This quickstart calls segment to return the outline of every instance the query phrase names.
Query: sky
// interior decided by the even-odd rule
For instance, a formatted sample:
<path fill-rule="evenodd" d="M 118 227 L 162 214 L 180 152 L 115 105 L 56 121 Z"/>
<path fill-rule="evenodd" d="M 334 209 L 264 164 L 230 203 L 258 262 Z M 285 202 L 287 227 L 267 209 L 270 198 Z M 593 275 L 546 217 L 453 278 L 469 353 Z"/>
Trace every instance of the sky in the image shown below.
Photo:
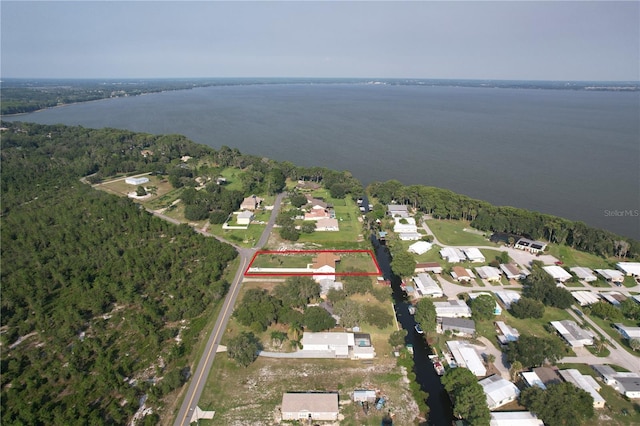
<path fill-rule="evenodd" d="M 0 78 L 158 78 L 217 77 L 329 77 L 617 81 L 640 81 L 640 2 L 550 1 L 372 1 L 293 1 L 287 2 L 265 1 L 108 1 L 0 1 Z"/>

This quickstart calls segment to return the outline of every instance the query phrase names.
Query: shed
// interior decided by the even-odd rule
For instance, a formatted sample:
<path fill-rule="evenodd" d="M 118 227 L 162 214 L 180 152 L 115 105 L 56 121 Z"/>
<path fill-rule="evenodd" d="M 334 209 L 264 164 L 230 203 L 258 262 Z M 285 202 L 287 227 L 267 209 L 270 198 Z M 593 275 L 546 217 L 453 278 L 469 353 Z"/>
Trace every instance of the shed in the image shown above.
<path fill-rule="evenodd" d="M 356 402 L 366 402 L 375 403 L 377 396 L 376 391 L 374 390 L 354 390 L 353 395 L 353 401 Z"/>

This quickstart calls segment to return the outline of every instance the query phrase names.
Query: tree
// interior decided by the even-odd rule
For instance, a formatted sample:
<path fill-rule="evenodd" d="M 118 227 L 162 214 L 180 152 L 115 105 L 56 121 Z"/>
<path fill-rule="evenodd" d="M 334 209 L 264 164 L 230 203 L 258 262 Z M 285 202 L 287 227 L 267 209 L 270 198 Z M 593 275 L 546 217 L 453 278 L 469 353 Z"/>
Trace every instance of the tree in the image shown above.
<path fill-rule="evenodd" d="M 545 308 L 543 303 L 539 301 L 526 297 L 522 297 L 516 302 L 511 303 L 510 307 L 510 311 L 513 316 L 517 318 L 523 319 L 528 318 L 542 318 L 544 315 Z"/>
<path fill-rule="evenodd" d="M 280 229 L 280 234 L 281 238 L 282 238 L 289 241 L 296 241 L 298 240 L 300 236 L 300 232 L 297 230 L 293 224 L 288 225 L 284 226 Z"/>
<path fill-rule="evenodd" d="M 140 197 L 147 195 L 147 191 L 145 189 L 142 185 L 139 185 L 136 190 L 136 195 Z"/>
<path fill-rule="evenodd" d="M 618 320 L 622 318 L 622 311 L 609 303 L 604 301 L 600 301 L 593 304 L 590 307 L 591 314 L 596 316 L 605 320 Z"/>
<path fill-rule="evenodd" d="M 336 326 L 335 320 L 326 310 L 321 307 L 316 306 L 312 306 L 305 309 L 303 320 L 305 325 L 309 330 L 313 332 L 317 332 L 330 329 Z"/>
<path fill-rule="evenodd" d="M 343 327 L 350 328 L 354 327 L 358 325 L 362 319 L 362 308 L 361 304 L 354 300 L 350 299 L 344 299 L 339 301 L 334 304 L 334 313 L 340 317 L 340 323 Z"/>
<path fill-rule="evenodd" d="M 252 363 L 257 357 L 259 351 L 263 348 L 258 338 L 251 332 L 242 332 L 238 335 L 230 340 L 227 346 L 227 350 L 228 356 L 236 361 L 243 366 L 246 367 Z"/>
<path fill-rule="evenodd" d="M 620 305 L 620 309 L 624 317 L 628 319 L 637 321 L 640 320 L 640 305 L 631 298 L 626 298 Z"/>
<path fill-rule="evenodd" d="M 426 332 L 431 332 L 435 331 L 436 327 L 436 315 L 435 306 L 431 300 L 423 298 L 417 302 L 416 307 L 416 311 L 414 317 L 417 323 L 419 323 L 422 329 Z"/>
<path fill-rule="evenodd" d="M 348 295 L 361 294 L 365 294 L 372 289 L 372 284 L 371 277 L 367 276 L 353 275 L 344 276 L 342 280 L 345 293 Z"/>
<path fill-rule="evenodd" d="M 407 334 L 407 330 L 403 329 L 400 329 L 395 331 L 391 333 L 388 339 L 388 343 L 394 348 L 397 348 L 404 345 Z"/>
<path fill-rule="evenodd" d="M 312 221 L 305 221 L 301 226 L 301 232 L 304 233 L 309 234 L 313 233 L 316 229 L 316 223 Z"/>
<path fill-rule="evenodd" d="M 265 290 L 261 289 L 249 289 L 245 294 L 241 302 L 238 306 L 233 315 L 237 318 L 240 323 L 246 326 L 252 326 L 258 323 L 263 331 L 274 321 L 277 319 L 277 313 L 279 309 L 279 302 Z"/>
<path fill-rule="evenodd" d="M 511 379 L 511 380 L 515 382 L 520 372 L 523 371 L 523 366 L 521 362 L 517 360 L 512 362 L 509 371 Z"/>
<path fill-rule="evenodd" d="M 532 412 L 536 414 L 545 424 L 553 426 L 555 425 L 578 426 L 594 416 L 593 403 L 593 397 L 585 391 L 568 382 L 562 382 L 549 385 L 546 390 L 533 386 L 522 391 L 520 395 L 520 403 Z"/>
<path fill-rule="evenodd" d="M 471 300 L 472 317 L 476 320 L 487 320 L 493 318 L 496 302 L 492 296 L 483 294 Z"/>
<path fill-rule="evenodd" d="M 563 357 L 566 351 L 563 343 L 556 337 L 543 338 L 530 335 L 521 335 L 517 341 L 513 342 L 509 342 L 506 350 L 507 356 L 507 360 L 511 363 L 518 361 L 525 367 L 532 367 L 541 366 L 547 361 L 553 364 Z"/>
<path fill-rule="evenodd" d="M 320 296 L 320 286 L 312 277 L 304 276 L 293 276 L 286 279 L 284 283 L 276 285 L 273 291 L 274 297 L 275 297 L 282 301 L 282 305 L 297 308 L 302 308 L 312 301 L 318 299 Z"/>
<path fill-rule="evenodd" d="M 553 278 L 536 263 L 534 263 L 531 274 L 523 281 L 523 296 L 531 298 L 542 302 L 547 306 L 551 306 L 563 309 L 570 307 L 573 302 L 573 298 L 570 292 L 563 288 L 557 286 Z"/>
<path fill-rule="evenodd" d="M 392 254 L 391 268 L 394 274 L 400 277 L 408 277 L 412 276 L 415 272 L 416 262 L 412 254 L 408 252 L 402 250 L 398 250 Z"/>
<path fill-rule="evenodd" d="M 466 420 L 473 425 L 489 425 L 490 416 L 490 412 L 486 402 L 486 396 L 482 387 L 478 382 L 476 377 L 469 369 L 462 367 L 449 370 L 443 377 L 441 382 L 450 395 L 453 402 L 453 410 L 455 415 Z"/>
<path fill-rule="evenodd" d="M 300 193 L 294 193 L 289 196 L 289 199 L 292 205 L 297 208 L 300 208 L 305 205 L 308 201 L 305 195 Z"/>
<path fill-rule="evenodd" d="M 630 339 L 629 344 L 632 350 L 636 351 L 640 351 L 640 339 L 636 338 L 632 338 L 634 339 Z"/>
<path fill-rule="evenodd" d="M 364 305 L 364 320 L 371 325 L 373 325 L 380 329 L 383 329 L 388 326 L 392 324 L 394 318 L 382 306 L 376 305 Z"/>

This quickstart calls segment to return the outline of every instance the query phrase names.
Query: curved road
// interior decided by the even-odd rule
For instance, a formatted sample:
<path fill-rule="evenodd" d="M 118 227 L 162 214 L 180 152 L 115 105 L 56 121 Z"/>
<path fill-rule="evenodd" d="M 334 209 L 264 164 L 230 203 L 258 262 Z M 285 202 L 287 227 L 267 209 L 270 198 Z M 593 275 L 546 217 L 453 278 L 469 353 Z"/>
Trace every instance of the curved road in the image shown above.
<path fill-rule="evenodd" d="M 283 199 L 286 193 L 277 195 L 269 221 L 260 239 L 254 248 L 248 249 L 234 245 L 240 256 L 240 264 L 213 329 L 210 335 L 203 354 L 191 379 L 181 407 L 174 423 L 174 426 L 189 425 L 207 380 L 218 346 L 234 307 L 241 285 L 244 273 L 255 252 L 266 244 L 273 227 Z M 208 236 L 214 235 L 198 230 L 202 234 Z M 157 216 L 165 218 L 163 215 L 153 212 Z M 215 237 L 225 242 L 221 238 Z"/>

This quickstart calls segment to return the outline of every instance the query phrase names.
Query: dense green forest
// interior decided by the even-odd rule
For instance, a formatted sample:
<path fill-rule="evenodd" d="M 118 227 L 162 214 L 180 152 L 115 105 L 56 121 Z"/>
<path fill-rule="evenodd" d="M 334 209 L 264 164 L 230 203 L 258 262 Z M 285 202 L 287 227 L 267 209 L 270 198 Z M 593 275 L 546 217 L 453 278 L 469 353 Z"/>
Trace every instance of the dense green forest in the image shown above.
<path fill-rule="evenodd" d="M 611 232 L 589 226 L 582 222 L 577 222 L 546 214 L 507 206 L 494 206 L 487 202 L 475 199 L 443 189 L 419 185 L 406 186 L 395 180 L 384 182 L 375 182 L 368 186 L 367 190 L 369 194 L 375 197 L 384 205 L 393 201 L 409 205 L 423 213 L 431 215 L 435 218 L 468 220 L 474 228 L 484 231 L 507 233 L 535 239 L 543 239 L 552 243 L 565 244 L 579 250 L 605 257 L 636 258 L 640 256 L 640 241 L 617 235 Z"/>
<path fill-rule="evenodd" d="M 126 424 L 139 406 L 139 399 L 146 394 L 148 407 L 161 408 L 163 396 L 184 383 L 189 373 L 189 356 L 206 319 L 203 315 L 226 294 L 228 285 L 222 275 L 226 265 L 238 255 L 231 246 L 200 236 L 187 226 L 175 226 L 152 216 L 131 201 L 94 190 L 78 180 L 84 174 L 95 171 L 121 172 L 139 165 L 117 160 L 127 157 L 132 138 L 142 138 L 149 147 L 164 149 L 168 162 L 186 153 L 196 154 L 200 148 L 180 137 L 152 137 L 111 130 L 97 131 L 75 128 L 7 124 L 2 136 L 2 243 L 1 250 L 2 314 L 1 403 L 3 424 Z"/>

